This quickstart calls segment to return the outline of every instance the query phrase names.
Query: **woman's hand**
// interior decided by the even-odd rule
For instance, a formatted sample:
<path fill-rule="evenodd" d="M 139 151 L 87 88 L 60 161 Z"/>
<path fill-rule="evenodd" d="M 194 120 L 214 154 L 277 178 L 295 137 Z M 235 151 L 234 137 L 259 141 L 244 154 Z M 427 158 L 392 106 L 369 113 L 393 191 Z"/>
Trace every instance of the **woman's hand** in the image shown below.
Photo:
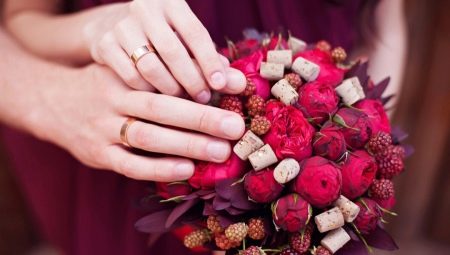
<path fill-rule="evenodd" d="M 69 151 L 82 162 L 92 167 L 104 169 L 111 169 L 130 178 L 160 181 L 171 181 L 187 179 L 193 174 L 194 166 L 190 158 L 218 162 L 223 162 L 229 157 L 231 150 L 227 139 L 234 140 L 240 138 L 245 128 L 243 120 L 238 114 L 175 97 L 130 89 L 110 70 L 97 65 L 92 65 L 74 72 L 72 77 L 64 77 L 67 82 L 63 87 L 56 83 L 50 83 L 43 89 L 35 89 L 38 94 L 32 114 L 27 117 L 37 136 L 57 144 Z M 146 151 L 171 155 L 170 157 L 144 156 L 134 154 L 121 145 L 120 128 L 129 116 L 140 119 L 130 125 L 127 134 L 129 144 L 133 147 Z"/>
<path fill-rule="evenodd" d="M 228 60 L 216 52 L 215 46 L 206 29 L 194 14 L 184 0 L 135 0 L 129 3 L 112 5 L 84 28 L 84 36 L 93 58 L 98 62 L 109 66 L 131 87 L 140 90 L 150 90 L 154 88 L 167 95 L 180 96 L 186 91 L 196 102 L 205 103 L 211 98 L 210 88 L 230 93 L 239 93 L 245 88 L 245 80 L 242 74 L 236 70 L 229 67 Z M 156 50 L 143 56 L 134 64 L 130 57 L 139 48 L 147 45 Z"/>

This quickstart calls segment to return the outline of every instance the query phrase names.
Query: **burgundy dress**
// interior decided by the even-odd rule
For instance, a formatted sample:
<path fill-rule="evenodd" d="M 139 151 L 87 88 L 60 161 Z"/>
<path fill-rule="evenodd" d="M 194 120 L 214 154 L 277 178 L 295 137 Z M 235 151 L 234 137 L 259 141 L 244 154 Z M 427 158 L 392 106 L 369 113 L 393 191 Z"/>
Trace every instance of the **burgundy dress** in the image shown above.
<path fill-rule="evenodd" d="M 5 127 L 0 129 L 3 142 L 8 154 L 11 165 L 41 234 L 44 239 L 59 248 L 66 254 L 153 254 L 157 255 L 172 254 L 189 254 L 182 246 L 180 242 L 172 238 L 164 238 L 151 249 L 146 246 L 147 236 L 135 231 L 134 222 L 145 212 L 137 206 L 136 200 L 145 195 L 145 183 L 128 179 L 109 171 L 99 171 L 88 168 L 61 149 L 14 130 Z M 241 0 L 237 1 L 221 0 L 211 1 L 193 0 L 188 2 L 210 32 L 215 41 L 223 44 L 225 35 L 235 40 L 240 38 L 242 29 L 252 27 L 265 31 L 277 31 L 281 29 L 288 29 L 295 35 L 309 42 L 325 39 L 351 50 L 357 36 L 354 25 L 358 16 L 358 11 L 363 1 L 321 0 Z M 80 0 L 68 3 L 72 10 L 78 10 L 114 1 L 100 0 Z"/>

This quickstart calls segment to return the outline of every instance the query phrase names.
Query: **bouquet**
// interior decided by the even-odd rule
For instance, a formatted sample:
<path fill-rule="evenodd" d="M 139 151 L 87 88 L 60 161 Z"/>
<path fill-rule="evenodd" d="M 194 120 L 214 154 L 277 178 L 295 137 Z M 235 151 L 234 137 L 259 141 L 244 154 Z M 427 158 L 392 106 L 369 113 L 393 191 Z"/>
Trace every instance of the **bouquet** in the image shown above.
<path fill-rule="evenodd" d="M 229 254 L 252 255 L 275 254 L 285 255 L 304 254 L 366 254 L 374 248 L 388 250 L 394 250 L 398 248 L 394 241 L 384 229 L 385 217 L 396 214 L 390 211 L 395 204 L 393 179 L 404 170 L 403 160 L 410 150 L 399 143 L 406 137 L 397 129 L 391 128 L 384 106 L 393 96 L 381 96 L 389 83 L 389 77 L 376 85 L 367 74 L 367 63 L 351 63 L 346 60 L 346 51 L 340 47 L 333 48 L 324 40 L 312 46 L 295 37 L 270 36 L 247 31 L 247 39 L 237 43 L 229 42 L 228 47 L 221 52 L 232 60 L 231 66 L 243 72 L 247 79 L 246 89 L 240 96 L 217 94 L 213 104 L 218 107 L 238 113 L 245 119 L 248 128 L 244 136 L 234 144 L 232 156 L 224 163 L 197 162 L 194 175 L 186 182 L 156 183 L 154 193 L 143 201 L 151 206 L 152 212 L 138 221 L 136 225 L 138 230 L 150 233 L 164 232 L 188 226 L 188 232 L 183 238 L 186 247 L 196 249 L 201 246 L 211 250 L 222 250 Z"/>

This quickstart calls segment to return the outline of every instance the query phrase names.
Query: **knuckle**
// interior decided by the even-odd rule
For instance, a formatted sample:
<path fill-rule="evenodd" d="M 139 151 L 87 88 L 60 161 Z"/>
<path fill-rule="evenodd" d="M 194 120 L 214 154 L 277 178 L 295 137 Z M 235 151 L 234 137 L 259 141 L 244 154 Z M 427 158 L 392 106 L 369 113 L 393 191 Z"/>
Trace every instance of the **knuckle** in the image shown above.
<path fill-rule="evenodd" d="M 137 147 L 140 148 L 144 148 L 150 150 L 155 147 L 158 147 L 159 142 L 158 139 L 158 135 L 154 133 L 154 131 L 150 128 L 141 128 L 141 127 L 136 129 L 134 136 L 134 141 Z"/>
<path fill-rule="evenodd" d="M 193 138 L 189 138 L 186 143 L 185 147 L 185 151 L 186 155 L 192 155 L 197 154 L 197 143 L 195 139 Z"/>
<path fill-rule="evenodd" d="M 197 129 L 201 131 L 205 131 L 209 130 L 210 116 L 209 118 L 210 114 L 209 111 L 207 109 L 203 109 L 200 114 L 197 125 Z"/>
<path fill-rule="evenodd" d="M 118 162 L 116 169 L 117 172 L 127 177 L 132 178 L 133 178 L 133 174 L 132 165 L 131 161 L 126 159 L 127 158 L 121 158 Z"/>
<path fill-rule="evenodd" d="M 163 41 L 161 45 L 165 45 L 163 49 L 159 50 L 159 53 L 167 58 L 171 60 L 174 60 L 179 59 L 181 51 L 180 47 L 174 42 L 167 42 Z"/>
<path fill-rule="evenodd" d="M 130 85 L 131 86 L 135 86 L 139 83 L 141 79 L 140 75 L 136 72 L 130 71 L 126 71 L 125 73 L 124 71 L 123 77 L 122 77 L 126 84 Z"/>

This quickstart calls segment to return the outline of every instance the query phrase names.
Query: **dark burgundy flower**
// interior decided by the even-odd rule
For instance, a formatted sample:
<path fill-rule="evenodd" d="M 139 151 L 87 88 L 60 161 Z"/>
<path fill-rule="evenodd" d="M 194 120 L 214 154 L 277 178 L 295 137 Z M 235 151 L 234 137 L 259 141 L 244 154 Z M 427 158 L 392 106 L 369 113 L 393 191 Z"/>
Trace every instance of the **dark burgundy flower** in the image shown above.
<path fill-rule="evenodd" d="M 247 192 L 249 197 L 253 200 L 259 203 L 266 203 L 271 202 L 278 198 L 281 193 L 283 189 L 283 186 L 277 182 L 274 178 L 273 173 L 273 169 L 268 168 L 263 170 L 257 171 L 251 171 L 246 175 L 245 180 L 245 188 Z"/>
<path fill-rule="evenodd" d="M 359 201 L 356 201 L 356 204 L 360 207 L 360 211 L 357 217 L 354 221 L 354 223 L 358 230 L 363 234 L 369 234 L 376 229 L 378 223 L 382 217 L 382 213 L 377 204 L 374 200 L 367 198 L 363 198 Z"/>
<path fill-rule="evenodd" d="M 324 83 L 315 81 L 307 84 L 299 89 L 299 98 L 298 102 L 302 109 L 306 112 L 308 117 L 312 118 L 315 123 L 320 124 L 331 118 L 329 117 L 336 111 L 339 102 L 339 98 L 336 93 L 334 89 L 331 85 Z"/>
<path fill-rule="evenodd" d="M 326 158 L 335 161 L 341 158 L 346 151 L 346 146 L 345 139 L 339 128 L 333 125 L 325 125 L 320 131 L 315 134 L 313 145 L 314 151 L 315 154 Z"/>
<path fill-rule="evenodd" d="M 366 100 L 362 100 L 355 104 L 355 107 L 361 110 L 368 115 L 371 125 L 373 129 L 373 133 L 375 134 L 381 131 L 385 132 L 389 134 L 391 133 L 391 129 L 389 119 L 385 111 L 382 103 L 378 100 L 368 99 L 364 99 Z"/>
<path fill-rule="evenodd" d="M 273 219 L 276 225 L 280 228 L 289 232 L 298 232 L 307 225 L 311 217 L 312 213 L 312 209 L 309 203 L 303 199 L 300 195 L 293 193 L 280 198 L 276 201 L 273 206 Z"/>
<path fill-rule="evenodd" d="M 371 156 L 364 150 L 359 150 L 349 154 L 349 155 L 342 167 L 342 191 L 343 195 L 350 199 L 354 199 L 364 194 L 368 189 L 372 183 L 376 175 L 377 171 L 377 165 L 375 159 Z"/>
<path fill-rule="evenodd" d="M 373 132 L 373 128 L 370 121 L 368 116 L 363 112 L 357 109 L 349 108 L 340 108 L 333 118 L 333 121 L 341 126 L 341 131 L 345 138 L 347 145 L 348 145 L 355 149 L 362 148 L 367 143 L 371 136 Z"/>

